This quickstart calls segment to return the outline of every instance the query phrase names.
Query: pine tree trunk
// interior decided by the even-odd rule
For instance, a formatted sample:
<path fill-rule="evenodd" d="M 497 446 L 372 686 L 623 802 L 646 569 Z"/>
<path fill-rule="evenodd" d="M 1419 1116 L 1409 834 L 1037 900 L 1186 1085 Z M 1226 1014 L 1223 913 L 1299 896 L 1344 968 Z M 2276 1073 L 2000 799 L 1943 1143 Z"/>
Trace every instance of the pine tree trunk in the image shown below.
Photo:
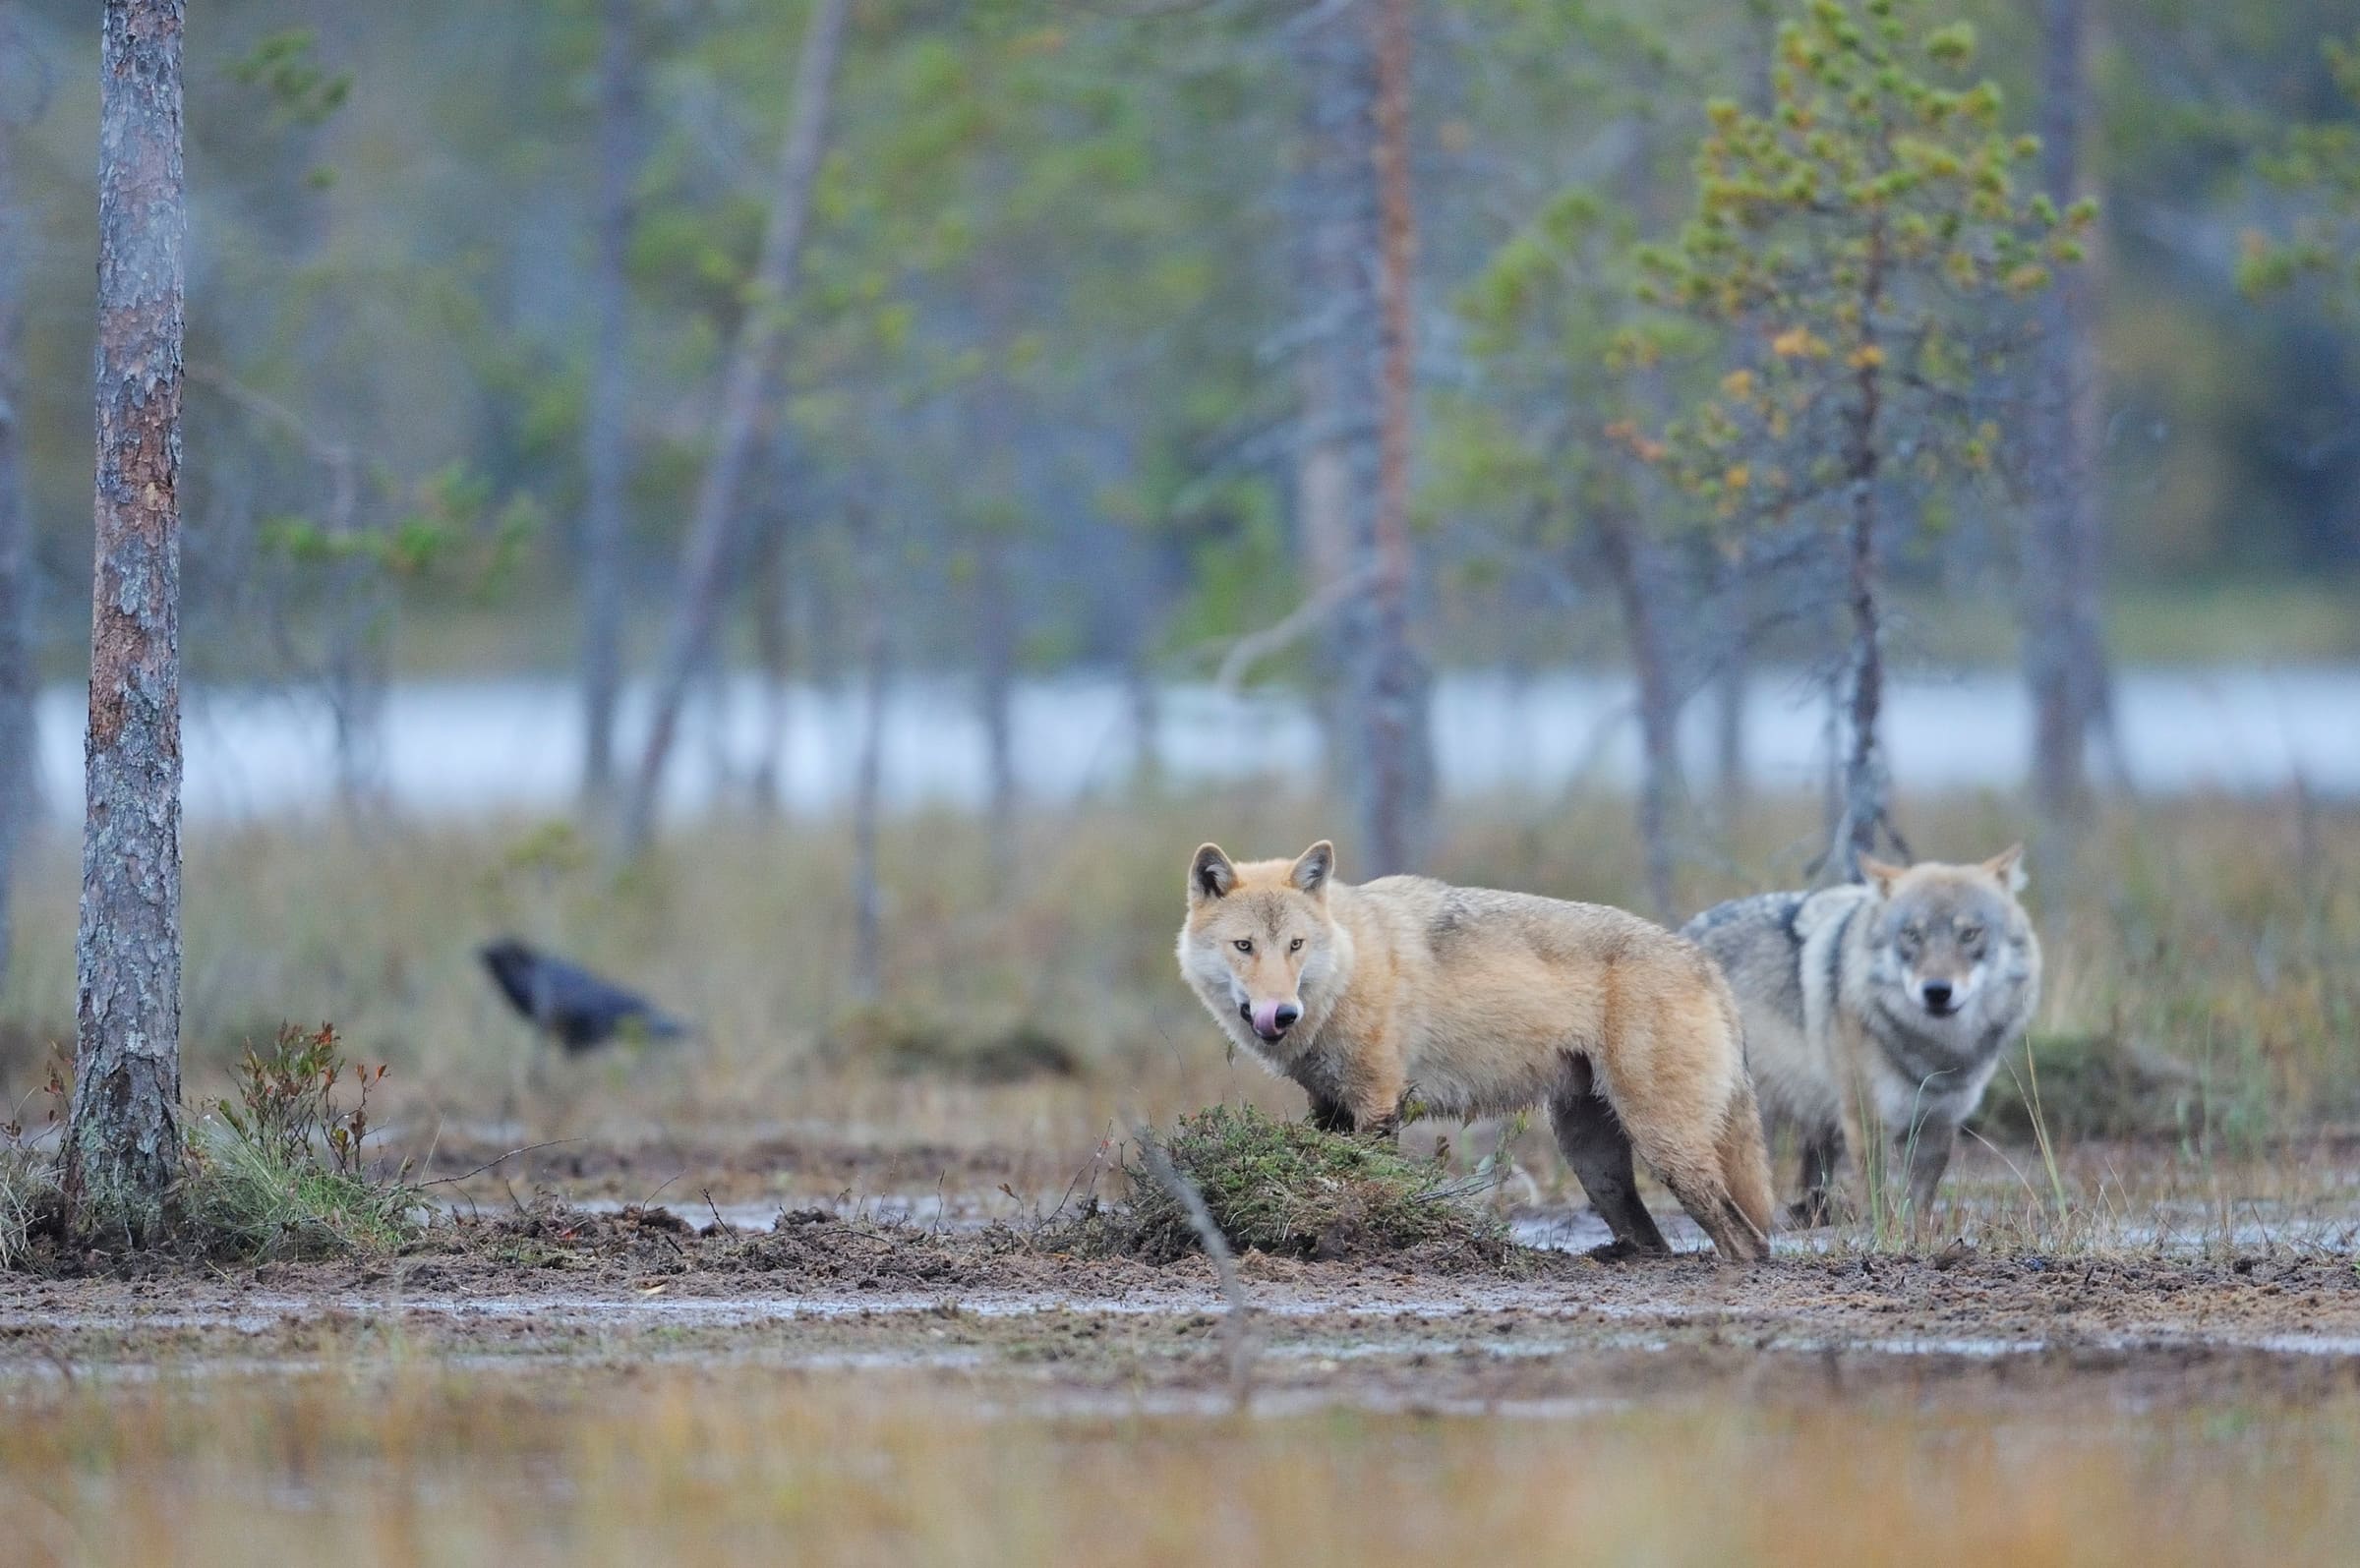
<path fill-rule="evenodd" d="M 2086 264 L 2063 269 L 2042 303 L 2042 337 L 2036 361 L 2036 493 L 2028 520 L 2023 565 L 2024 660 L 2035 710 L 2034 791 L 2043 821 L 2055 828 L 2078 816 L 2089 803 L 2088 754 L 2111 705 L 2102 621 L 2103 548 L 2096 480 L 2102 410 L 2093 323 L 2093 292 Z M 2044 0 L 2042 185 L 2061 207 L 2078 199 L 2087 79 L 2087 0 Z"/>
<path fill-rule="evenodd" d="M 1354 801 L 1361 839 L 1355 861 L 1369 877 L 1411 868 L 1423 847 L 1434 789 L 1428 673 L 1408 635 L 1413 574 L 1407 525 L 1413 384 L 1411 283 L 1416 243 L 1408 165 L 1409 0 L 1377 0 L 1304 20 L 1291 34 L 1307 114 L 1297 194 L 1304 316 L 1319 325 L 1302 374 L 1305 398 L 1297 504 L 1315 574 L 1359 585 L 1335 622 L 1329 658 L 1343 684 L 1335 725 L 1335 770 Z"/>
<path fill-rule="evenodd" d="M 119 1216 L 137 1239 L 154 1226 L 181 1163 L 179 1047 L 180 977 L 179 473 L 183 355 L 182 0 L 106 0 L 103 23 L 96 409 L 95 562 L 84 878 L 79 944 L 78 1056 L 63 1173 L 68 1204 L 79 1217 Z"/>
<path fill-rule="evenodd" d="M 1656 552 L 1631 520 L 1608 508 L 1595 519 L 1604 562 L 1617 590 L 1635 680 L 1642 768 L 1637 803 L 1637 818 L 1652 914 L 1669 923 L 1675 911 L 1676 853 L 1672 840 L 1672 820 L 1680 789 L 1678 743 L 1679 702 L 1666 631 L 1658 611 L 1662 583 L 1653 558 Z"/>
<path fill-rule="evenodd" d="M 784 142 L 774 201 L 749 306 L 732 353 L 714 451 L 706 469 L 685 542 L 678 600 L 659 669 L 653 714 L 623 824 L 624 846 L 634 853 L 649 842 L 665 771 L 677 736 L 681 709 L 700 664 L 709 656 L 728 589 L 740 514 L 738 501 L 777 376 L 784 340 L 783 308 L 794 292 L 816 183 L 826 149 L 828 119 L 851 0 L 814 0 L 796 72 L 793 122 Z"/>
<path fill-rule="evenodd" d="M 1888 777 L 1881 732 L 1884 678 L 1878 507 L 1882 435 L 1879 428 L 1883 387 L 1879 369 L 1864 357 L 1857 376 L 1846 463 L 1851 508 L 1845 536 L 1847 604 L 1851 619 L 1851 651 L 1842 813 L 1837 838 L 1828 858 L 1827 871 L 1838 880 L 1858 878 L 1860 857 L 1874 851 L 1879 829 L 1889 829 Z M 1883 233 L 1880 225 L 1871 229 L 1862 284 L 1863 348 L 1874 348 L 1877 316 L 1885 279 Z"/>
<path fill-rule="evenodd" d="M 37 680 L 30 616 L 31 557 L 30 521 L 25 508 L 23 475 L 24 450 L 21 426 L 23 289 L 30 234 L 22 219 L 13 175 L 11 137 L 17 128 L 0 116 L 0 982 L 4 982 L 12 948 L 13 894 L 20 846 L 37 808 L 35 703 Z"/>
<path fill-rule="evenodd" d="M 620 689 L 625 608 L 623 552 L 626 538 L 628 320 L 627 256 L 633 219 L 632 187 L 637 153 L 639 103 L 634 0 L 605 0 L 599 92 L 599 207 L 592 290 L 594 337 L 582 446 L 587 492 L 583 530 L 583 690 L 585 710 L 584 796 L 594 814 L 610 810 L 614 785 L 616 715 Z"/>

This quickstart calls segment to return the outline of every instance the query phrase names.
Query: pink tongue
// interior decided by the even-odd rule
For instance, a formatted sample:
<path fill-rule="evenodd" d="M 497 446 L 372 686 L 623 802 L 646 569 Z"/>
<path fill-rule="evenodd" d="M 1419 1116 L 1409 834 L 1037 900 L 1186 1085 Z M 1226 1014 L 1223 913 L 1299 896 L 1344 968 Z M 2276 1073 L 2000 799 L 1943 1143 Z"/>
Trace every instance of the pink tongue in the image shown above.
<path fill-rule="evenodd" d="M 1278 1032 L 1278 1024 L 1276 1015 L 1281 1003 L 1277 1001 L 1258 1002 L 1253 1009 L 1252 1021 L 1258 1032 L 1267 1034 Z"/>

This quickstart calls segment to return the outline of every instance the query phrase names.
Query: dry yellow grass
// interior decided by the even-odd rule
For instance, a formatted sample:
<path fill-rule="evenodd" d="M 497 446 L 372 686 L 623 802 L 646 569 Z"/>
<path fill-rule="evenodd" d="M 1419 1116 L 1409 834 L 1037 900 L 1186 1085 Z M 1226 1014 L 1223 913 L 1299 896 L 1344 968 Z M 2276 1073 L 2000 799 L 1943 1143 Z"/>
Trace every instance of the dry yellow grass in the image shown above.
<path fill-rule="evenodd" d="M 600 1380 L 415 1365 L 385 1377 L 339 1371 L 10 1392 L 0 1434 L 0 1503 L 12 1562 L 695 1563 L 774 1559 L 850 1563 L 1348 1563 L 1360 1568 L 1451 1561 L 1651 1563 L 2193 1563 L 2344 1561 L 2360 1530 L 2360 1405 L 2200 1409 L 2125 1420 L 2118 1410 L 2068 1411 L 2042 1423 L 1887 1401 L 1861 1409 L 1784 1405 L 1450 1416 L 1333 1413 L 1275 1419 L 993 1412 L 909 1379 L 663 1366 Z"/>
<path fill-rule="evenodd" d="M 191 1097 L 213 1093 L 243 1042 L 266 1040 L 280 1020 L 335 1020 L 355 1054 L 393 1064 L 391 1112 L 520 1117 L 534 1132 L 814 1118 L 894 1136 L 1085 1146 L 1128 1108 L 1160 1116 L 1224 1098 L 1291 1108 L 1291 1092 L 1229 1061 L 1171 968 L 1185 856 L 1204 838 L 1281 853 L 1338 826 L 1339 815 L 1307 800 L 1255 791 L 1080 808 L 1027 825 L 1015 874 L 998 879 L 974 823 L 936 815 L 894 821 L 885 839 L 886 980 L 892 1009 L 928 1026 L 978 1037 L 1022 1019 L 1061 1036 L 1097 1069 L 1087 1081 L 986 1089 L 934 1079 L 893 1080 L 824 1048 L 850 1006 L 849 849 L 835 824 L 717 823 L 672 837 L 648 862 L 619 879 L 600 871 L 563 831 L 535 823 L 426 830 L 289 827 L 193 832 L 188 842 L 186 1024 Z M 2197 800 L 2109 811 L 2069 867 L 2033 860 L 2031 897 L 2049 956 L 2043 1034 L 2124 1038 L 2186 1061 L 2207 1077 L 2209 1146 L 2353 1117 L 2360 1109 L 2360 813 L 2312 805 Z M 509 929 L 613 971 L 703 1023 L 702 1037 L 674 1049 L 559 1064 L 527 1082 L 528 1034 L 497 1002 L 472 958 L 475 943 Z M 1641 884 L 1624 801 L 1579 796 L 1559 805 L 1454 809 L 1432 869 L 1451 879 L 1627 904 Z M 0 1082 L 14 1098 L 33 1087 L 41 1041 L 71 1034 L 75 845 L 58 835 L 39 846 L 22 894 L 18 953 L 0 1008 Z M 1681 887 L 1684 906 L 1800 880 L 1817 834 L 1806 802 L 1767 802 L 1731 834 L 1695 837 Z M 1988 854 L 2026 828 L 2006 801 L 1978 798 L 1912 802 L 1904 817 L 1926 854 Z"/>

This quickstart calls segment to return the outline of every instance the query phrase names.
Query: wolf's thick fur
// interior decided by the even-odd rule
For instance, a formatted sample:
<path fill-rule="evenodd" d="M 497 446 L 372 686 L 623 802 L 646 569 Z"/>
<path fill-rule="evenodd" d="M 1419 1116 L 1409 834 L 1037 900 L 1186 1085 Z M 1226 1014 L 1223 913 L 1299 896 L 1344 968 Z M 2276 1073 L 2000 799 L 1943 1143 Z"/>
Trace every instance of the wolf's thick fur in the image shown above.
<path fill-rule="evenodd" d="M 1202 846 L 1191 865 L 1177 958 L 1184 976 L 1234 1042 L 1268 1067 L 1305 1087 L 1320 1126 L 1368 1132 L 1391 1128 L 1407 1095 L 1444 1115 L 1470 1119 L 1547 1104 L 1562 1148 L 1623 1253 L 1669 1250 L 1634 1188 L 1633 1148 L 1729 1258 L 1764 1257 L 1774 1201 L 1758 1115 L 1745 1074 L 1737 1004 L 1714 964 L 1694 945 L 1620 909 L 1391 876 L 1355 887 L 1333 880 L 1334 848 L 1323 841 L 1296 859 L 1234 864 L 1215 844 Z"/>
<path fill-rule="evenodd" d="M 1925 862 L 1904 869 L 1864 860 L 1865 882 L 1810 893 L 1780 893 L 1725 902 L 1696 915 L 1682 932 L 1718 958 L 1742 1008 L 1748 1067 L 1768 1122 L 1794 1126 L 1803 1144 L 1800 1218 L 1823 1223 L 1834 1170 L 1849 1153 L 1858 1198 L 1866 1198 L 1868 1139 L 1880 1130 L 1893 1138 L 1915 1217 L 1926 1215 L 1964 1121 L 1973 1114 L 2005 1052 L 2024 1035 L 2037 1004 L 2042 955 L 2029 916 L 2015 896 L 2025 883 L 2020 846 L 1977 866 Z"/>

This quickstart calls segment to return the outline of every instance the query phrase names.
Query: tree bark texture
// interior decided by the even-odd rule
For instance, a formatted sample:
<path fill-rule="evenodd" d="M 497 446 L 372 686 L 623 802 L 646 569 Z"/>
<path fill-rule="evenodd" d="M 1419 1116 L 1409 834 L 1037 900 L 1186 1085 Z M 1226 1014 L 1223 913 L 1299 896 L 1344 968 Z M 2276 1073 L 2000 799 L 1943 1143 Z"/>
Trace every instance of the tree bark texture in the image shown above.
<path fill-rule="evenodd" d="M 1427 670 L 1408 634 L 1414 572 L 1407 524 L 1414 384 L 1411 293 L 1416 242 L 1408 164 L 1410 0 L 1364 0 L 1361 4 L 1308 13 L 1291 33 L 1306 114 L 1295 197 L 1306 318 L 1318 326 L 1302 371 L 1305 396 L 1297 499 L 1308 552 L 1322 588 L 1347 577 L 1359 583 L 1333 626 L 1330 661 L 1343 686 L 1335 724 L 1335 771 L 1353 801 L 1361 837 L 1356 861 L 1369 877 L 1411 869 L 1423 848 L 1435 791 Z"/>
<path fill-rule="evenodd" d="M 2086 264 L 2062 269 L 2042 303 L 2042 333 L 2036 364 L 2035 492 L 2026 533 L 2023 562 L 2024 661 L 2035 712 L 2034 780 L 2036 802 L 2045 822 L 2058 825 L 2078 815 L 2088 805 L 2090 742 L 2103 732 L 2111 706 L 2102 618 L 2103 532 L 2096 486 L 2103 399 L 2094 339 L 2094 293 Z M 2044 0 L 2041 176 L 2044 189 L 2061 207 L 2079 199 L 2087 87 L 2087 0 Z"/>
<path fill-rule="evenodd" d="M 826 147 L 831 103 L 851 0 L 814 0 L 796 71 L 793 118 L 782 148 L 775 195 L 748 310 L 731 354 L 714 451 L 702 479 L 684 549 L 678 598 L 659 668 L 654 710 L 623 825 L 625 847 L 635 853 L 651 839 L 663 779 L 678 732 L 680 713 L 699 665 L 709 656 L 728 592 L 740 514 L 738 501 L 773 393 L 785 338 L 783 308 L 794 292 L 816 184 Z"/>
<path fill-rule="evenodd" d="M 640 100 L 633 0 L 605 0 L 598 117 L 599 203 L 592 289 L 593 338 L 583 450 L 587 494 L 582 538 L 583 623 L 582 672 L 585 713 L 584 796 L 593 811 L 602 814 L 612 805 L 616 715 L 620 690 L 625 609 L 623 557 L 628 471 L 628 300 L 627 256 L 634 216 L 632 191 L 637 154 Z"/>
<path fill-rule="evenodd" d="M 87 1216 L 99 1203 L 143 1226 L 181 1169 L 179 1055 L 180 965 L 179 479 L 183 332 L 182 0 L 105 0 L 103 26 L 96 358 L 95 560 L 84 876 L 79 942 L 78 1057 L 63 1174 L 69 1206 Z"/>

